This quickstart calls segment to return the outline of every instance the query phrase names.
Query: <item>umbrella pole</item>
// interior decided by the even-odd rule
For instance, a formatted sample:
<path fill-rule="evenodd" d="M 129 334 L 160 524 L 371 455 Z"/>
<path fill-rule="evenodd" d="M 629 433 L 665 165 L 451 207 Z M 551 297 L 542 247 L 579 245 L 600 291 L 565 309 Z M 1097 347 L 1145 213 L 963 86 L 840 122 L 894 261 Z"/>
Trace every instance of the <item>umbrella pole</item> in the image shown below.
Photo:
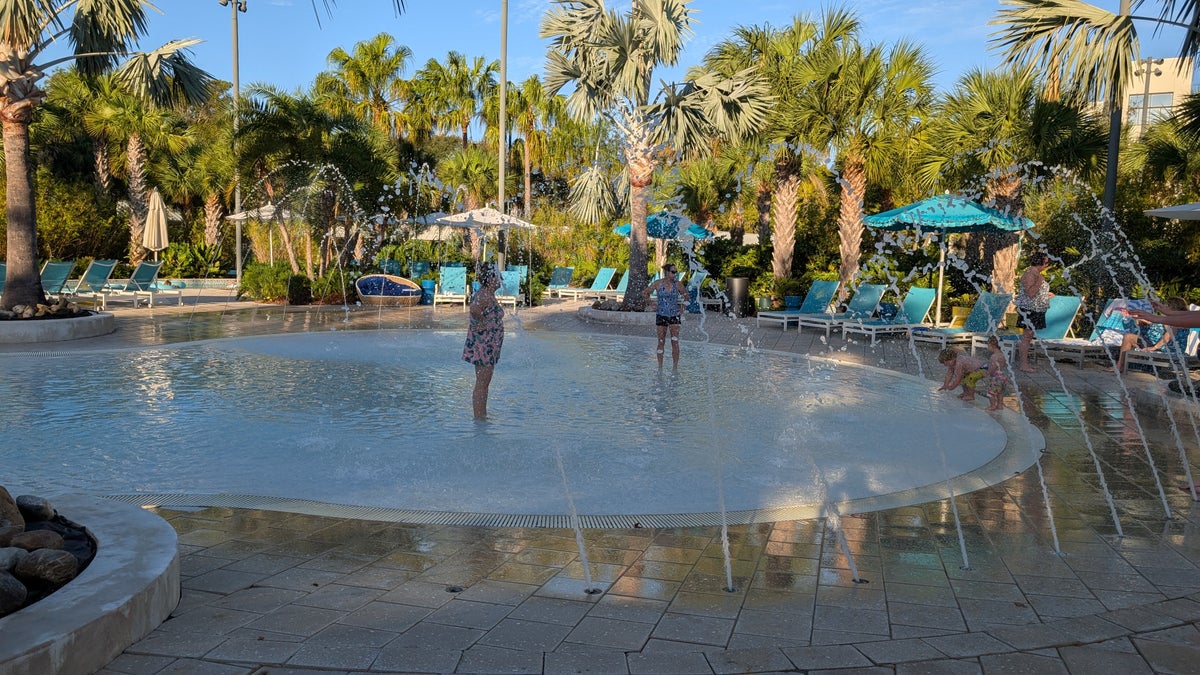
<path fill-rule="evenodd" d="M 945 264 L 946 250 L 944 241 L 939 241 L 939 247 L 940 253 L 938 271 L 938 283 L 936 297 L 936 315 L 934 324 L 936 328 L 941 326 L 942 307 L 944 278 L 944 268 Z"/>

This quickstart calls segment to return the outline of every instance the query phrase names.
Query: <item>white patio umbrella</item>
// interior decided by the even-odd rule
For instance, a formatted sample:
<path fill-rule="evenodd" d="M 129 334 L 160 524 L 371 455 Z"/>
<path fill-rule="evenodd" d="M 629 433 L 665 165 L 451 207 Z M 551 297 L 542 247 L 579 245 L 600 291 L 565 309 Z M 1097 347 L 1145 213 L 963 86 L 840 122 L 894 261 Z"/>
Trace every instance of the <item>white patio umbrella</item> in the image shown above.
<path fill-rule="evenodd" d="M 435 222 L 446 225 L 470 229 L 477 232 L 483 237 L 486 233 L 514 230 L 532 231 L 537 229 L 535 225 L 516 217 L 502 213 L 496 209 L 489 207 L 485 207 L 438 218 Z M 483 256 L 486 257 L 486 238 L 484 238 Z"/>
<path fill-rule="evenodd" d="M 255 209 L 245 210 L 229 215 L 224 219 L 240 223 L 247 220 L 260 221 L 286 220 L 292 217 L 288 210 L 278 208 L 270 202 Z M 269 263 L 273 265 L 274 246 L 273 241 L 273 229 L 268 226 L 269 242 Z"/>
<path fill-rule="evenodd" d="M 142 244 L 146 249 L 154 252 L 154 260 L 157 261 L 158 252 L 168 247 L 167 216 L 165 205 L 159 192 L 156 187 L 151 193 L 148 202 L 148 209 L 144 228 Z"/>
<path fill-rule="evenodd" d="M 1145 214 L 1158 217 L 1182 220 L 1200 220 L 1200 202 L 1194 202 L 1188 204 L 1178 205 L 1148 210 L 1144 212 Z"/>

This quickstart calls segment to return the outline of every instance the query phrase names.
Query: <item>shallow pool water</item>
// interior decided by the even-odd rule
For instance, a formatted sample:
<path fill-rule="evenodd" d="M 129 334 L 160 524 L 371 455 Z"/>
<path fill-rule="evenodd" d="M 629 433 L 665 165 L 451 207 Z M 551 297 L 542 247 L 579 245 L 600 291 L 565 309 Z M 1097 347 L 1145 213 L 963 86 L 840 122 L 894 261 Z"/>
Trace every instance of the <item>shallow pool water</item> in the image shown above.
<path fill-rule="evenodd" d="M 46 356 L 26 355 L 0 357 L 0 438 L 4 438 L 3 482 L 27 491 L 233 493 L 415 510 L 517 514 L 561 514 L 567 511 L 567 490 L 583 515 L 716 512 L 719 484 L 729 511 L 755 511 L 881 495 L 937 483 L 985 466 L 1004 450 L 1008 435 L 992 417 L 917 378 L 794 355 L 687 343 L 680 370 L 655 368 L 652 339 L 511 331 L 493 382 L 489 423 L 478 424 L 469 417 L 473 367 L 461 361 L 462 331 L 413 330 L 315 333 L 219 340 L 165 347 Z"/>

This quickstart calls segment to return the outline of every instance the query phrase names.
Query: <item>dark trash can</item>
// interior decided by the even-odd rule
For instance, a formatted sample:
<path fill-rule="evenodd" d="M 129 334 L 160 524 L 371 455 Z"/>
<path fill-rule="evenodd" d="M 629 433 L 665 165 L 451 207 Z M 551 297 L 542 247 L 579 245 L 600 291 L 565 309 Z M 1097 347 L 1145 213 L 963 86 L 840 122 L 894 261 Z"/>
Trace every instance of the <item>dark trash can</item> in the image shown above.
<path fill-rule="evenodd" d="M 754 309 L 749 293 L 750 280 L 746 277 L 728 277 L 726 281 L 726 294 L 732 311 L 736 317 L 754 316 Z"/>
<path fill-rule="evenodd" d="M 421 280 L 422 294 L 420 304 L 425 305 L 432 305 L 434 302 L 434 296 L 436 288 L 436 282 L 433 280 Z"/>

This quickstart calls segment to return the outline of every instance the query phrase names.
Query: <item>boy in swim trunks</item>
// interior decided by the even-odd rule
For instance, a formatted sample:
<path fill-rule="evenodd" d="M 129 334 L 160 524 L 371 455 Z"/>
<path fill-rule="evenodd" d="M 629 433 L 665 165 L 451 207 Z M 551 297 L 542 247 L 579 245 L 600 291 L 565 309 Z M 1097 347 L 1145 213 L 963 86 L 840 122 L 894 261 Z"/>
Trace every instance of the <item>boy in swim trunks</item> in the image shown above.
<path fill-rule="evenodd" d="M 947 367 L 947 373 L 943 384 L 938 390 L 953 390 L 961 384 L 963 391 L 958 397 L 965 401 L 973 401 L 975 397 L 976 386 L 987 373 L 987 366 L 986 362 L 968 355 L 953 347 L 948 347 L 939 352 L 938 361 Z"/>

